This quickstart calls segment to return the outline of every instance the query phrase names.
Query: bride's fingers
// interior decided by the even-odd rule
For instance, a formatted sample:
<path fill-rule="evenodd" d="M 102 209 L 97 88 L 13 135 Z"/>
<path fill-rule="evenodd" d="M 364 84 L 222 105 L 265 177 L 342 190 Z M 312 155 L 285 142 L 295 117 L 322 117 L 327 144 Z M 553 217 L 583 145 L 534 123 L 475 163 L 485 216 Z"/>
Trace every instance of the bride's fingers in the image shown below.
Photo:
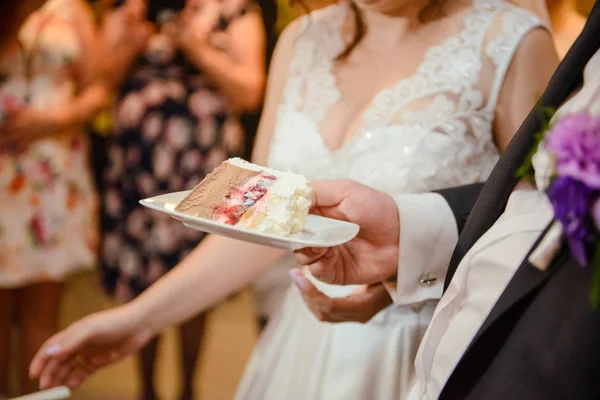
<path fill-rule="evenodd" d="M 50 359 L 47 363 L 41 375 L 39 384 L 41 389 L 48 389 L 63 384 L 69 376 L 77 367 L 77 363 L 75 359 L 62 360 L 54 359 Z"/>
<path fill-rule="evenodd" d="M 62 334 L 59 333 L 45 342 L 35 355 L 30 365 L 29 374 L 32 379 L 37 379 L 41 377 L 41 375 L 49 361 L 54 358 L 61 358 L 64 348 L 60 345 Z"/>
<path fill-rule="evenodd" d="M 318 290 L 310 280 L 305 277 L 301 270 L 297 269 L 292 269 L 289 273 L 292 279 L 299 290 L 306 305 L 315 316 L 318 319 L 325 322 L 335 322 L 331 319 L 334 318 L 328 312 L 327 305 L 331 300 L 330 298 Z"/>
<path fill-rule="evenodd" d="M 78 368 L 72 373 L 67 381 L 66 386 L 73 389 L 78 387 L 85 382 L 89 376 L 95 372 L 95 369 L 89 366 L 82 366 Z"/>
<path fill-rule="evenodd" d="M 304 274 L 301 269 L 295 268 L 291 270 L 290 269 L 289 274 L 293 281 L 300 291 L 302 295 L 305 300 L 311 300 L 316 297 L 323 296 L 327 297 L 317 289 L 314 285 Z"/>
<path fill-rule="evenodd" d="M 119 349 L 99 354 L 92 357 L 89 361 L 90 363 L 96 370 L 108 365 L 116 362 L 123 358 L 127 353 L 123 348 L 119 348 Z"/>
<path fill-rule="evenodd" d="M 74 324 L 73 326 L 49 339 L 42 347 L 35 356 L 30 366 L 30 376 L 34 379 L 41 378 L 42 373 L 54 375 L 57 372 L 53 369 L 55 365 L 50 365 L 51 369 L 48 369 L 48 364 L 50 360 L 55 359 L 64 363 L 68 360 L 75 358 L 88 339 L 91 332 L 90 327 L 86 327 L 85 324 Z"/>

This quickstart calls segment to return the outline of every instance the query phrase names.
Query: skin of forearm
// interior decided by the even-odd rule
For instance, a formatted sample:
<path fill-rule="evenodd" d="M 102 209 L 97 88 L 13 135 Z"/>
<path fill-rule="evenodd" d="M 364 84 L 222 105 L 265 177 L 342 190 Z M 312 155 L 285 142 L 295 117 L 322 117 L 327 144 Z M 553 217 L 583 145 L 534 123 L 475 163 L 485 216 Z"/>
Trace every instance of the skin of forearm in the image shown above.
<path fill-rule="evenodd" d="M 103 79 L 112 92 L 118 90 L 122 85 L 126 79 L 131 67 L 140 54 L 141 53 L 125 46 L 118 46 L 111 51 L 110 60 L 103 69 L 102 74 Z"/>
<path fill-rule="evenodd" d="M 83 127 L 88 123 L 103 109 L 108 105 L 110 95 L 107 87 L 102 81 L 98 81 L 86 87 L 79 95 L 72 99 L 68 106 L 69 110 L 67 120 L 65 121 L 66 129 Z"/>
<path fill-rule="evenodd" d="M 258 109 L 262 103 L 263 91 L 265 81 L 265 77 L 259 73 L 255 73 L 236 63 L 234 59 L 228 54 L 213 47 L 209 44 L 199 44 L 192 48 L 183 50 L 186 56 L 191 63 L 211 78 L 229 100 L 231 104 L 236 110 L 243 111 L 254 111 Z"/>
<path fill-rule="evenodd" d="M 211 235 L 204 239 L 200 245 L 176 267 L 128 305 L 133 317 L 140 322 L 140 326 L 155 334 L 168 328 L 186 321 L 198 314 L 211 308 L 231 294 L 249 284 L 274 263 L 286 255 L 285 251 Z"/>

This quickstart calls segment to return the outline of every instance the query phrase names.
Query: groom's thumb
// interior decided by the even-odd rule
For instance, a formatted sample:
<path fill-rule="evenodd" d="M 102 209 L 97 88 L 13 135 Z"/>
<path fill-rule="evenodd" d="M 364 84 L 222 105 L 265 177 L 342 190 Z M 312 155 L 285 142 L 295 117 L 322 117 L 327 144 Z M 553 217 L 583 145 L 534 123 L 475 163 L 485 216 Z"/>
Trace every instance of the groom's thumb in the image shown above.
<path fill-rule="evenodd" d="M 350 191 L 349 189 L 353 184 L 353 182 L 349 180 L 331 180 L 327 181 L 318 181 L 312 182 L 313 193 L 312 196 L 312 205 L 318 207 L 334 207 L 340 204 L 344 198 L 345 195 Z"/>

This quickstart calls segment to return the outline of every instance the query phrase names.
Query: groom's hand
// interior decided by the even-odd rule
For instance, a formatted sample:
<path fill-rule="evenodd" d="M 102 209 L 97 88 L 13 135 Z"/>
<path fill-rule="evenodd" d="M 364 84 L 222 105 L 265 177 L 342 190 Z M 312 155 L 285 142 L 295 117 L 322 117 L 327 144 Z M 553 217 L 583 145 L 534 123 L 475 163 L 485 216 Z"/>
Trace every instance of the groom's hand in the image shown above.
<path fill-rule="evenodd" d="M 360 226 L 360 232 L 352 241 L 340 246 L 329 248 L 311 248 L 300 250 L 295 253 L 297 262 L 302 265 L 308 265 L 311 273 L 318 279 L 327 283 L 343 285 L 354 284 L 371 284 L 387 280 L 397 273 L 399 238 L 399 217 L 396 204 L 392 197 L 384 193 L 352 181 L 344 180 L 313 182 L 314 195 L 312 213 L 335 219 L 352 222 Z"/>

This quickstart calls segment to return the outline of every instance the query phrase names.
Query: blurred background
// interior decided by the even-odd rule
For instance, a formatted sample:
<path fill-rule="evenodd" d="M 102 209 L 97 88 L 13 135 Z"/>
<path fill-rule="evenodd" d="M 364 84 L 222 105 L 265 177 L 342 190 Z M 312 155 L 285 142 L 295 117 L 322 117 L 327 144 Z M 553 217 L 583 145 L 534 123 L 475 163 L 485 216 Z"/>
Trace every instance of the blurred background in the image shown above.
<path fill-rule="evenodd" d="M 232 398 L 246 362 L 259 336 L 260 325 L 257 321 L 258 315 L 252 293 L 249 289 L 229 299 L 206 315 L 206 319 L 201 322 L 204 328 L 204 340 L 200 343 L 198 367 L 193 378 L 196 390 L 196 398 L 207 400 L 226 400 Z M 101 269 L 78 272 L 66 279 L 64 292 L 59 309 L 60 326 L 63 327 L 92 312 L 111 307 L 118 302 L 128 301 L 139 289 L 131 280 L 123 283 L 121 275 Z M 73 399 L 89 400 L 102 399 L 135 399 L 142 389 L 135 360 L 130 358 L 97 374 L 73 395 Z M 180 392 L 182 368 L 179 358 L 180 348 L 177 333 L 174 329 L 166 333 L 165 339 L 159 344 L 157 352 L 156 385 L 160 399 L 175 399 Z M 328 1 L 304 0 L 304 8 L 297 4 L 292 6 L 285 0 L 263 0 L 254 5 L 260 9 L 267 35 L 266 54 L 267 63 L 278 33 L 294 18 L 304 12 L 305 8 L 316 9 L 328 5 Z M 110 192 L 111 188 L 102 178 L 102 170 L 106 164 L 113 144 L 109 143 L 110 133 L 115 123 L 111 106 L 104 107 L 103 112 L 87 124 L 90 142 L 91 160 L 96 170 L 96 182 L 101 193 Z M 242 154 L 248 158 L 260 112 L 260 105 L 240 105 L 243 112 L 236 114 L 245 133 L 244 146 L 213 150 L 210 143 L 201 151 L 207 152 L 209 161 L 205 167 L 208 171 L 228 156 Z M 19 386 L 19 343 L 12 343 L 11 348 L 13 355 L 9 371 L 9 393 L 16 393 Z M 88 2 L 100 22 L 109 8 L 102 0 Z M 594 0 L 579 0 L 576 7 L 582 15 L 587 15 Z M 226 110 L 213 119 L 220 124 L 229 124 L 229 115 Z M 168 113 L 180 112 L 185 123 L 187 110 L 175 110 L 166 106 L 161 112 Z M 122 89 L 126 77 L 114 77 Z M 129 142 L 120 144 L 122 149 L 130 150 L 133 145 Z M 198 176 L 181 177 L 196 182 Z M 22 337 L 15 331 L 14 337 L 18 339 Z M 112 229 L 109 222 L 107 232 Z"/>

